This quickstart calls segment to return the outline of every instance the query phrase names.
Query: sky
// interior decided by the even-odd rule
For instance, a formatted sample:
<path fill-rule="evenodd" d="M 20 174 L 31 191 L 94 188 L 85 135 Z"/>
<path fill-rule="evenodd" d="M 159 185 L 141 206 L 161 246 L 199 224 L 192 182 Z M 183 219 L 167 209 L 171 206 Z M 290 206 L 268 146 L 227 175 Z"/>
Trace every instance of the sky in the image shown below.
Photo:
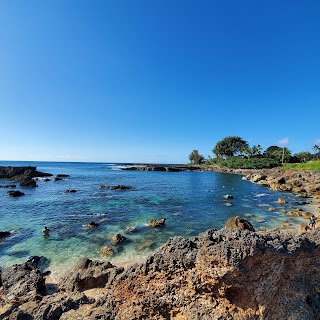
<path fill-rule="evenodd" d="M 264 150 L 272 145 L 285 146 L 293 153 L 312 150 L 312 146 L 320 143 L 320 0 L 270 0 L 266 1 L 246 0 L 160 0 L 27 0 L 1 0 L 0 5 L 0 160 L 172 163 L 187 163 L 189 154 L 195 149 L 207 159 L 217 142 L 228 136 L 239 136 L 252 145 L 260 144 Z"/>

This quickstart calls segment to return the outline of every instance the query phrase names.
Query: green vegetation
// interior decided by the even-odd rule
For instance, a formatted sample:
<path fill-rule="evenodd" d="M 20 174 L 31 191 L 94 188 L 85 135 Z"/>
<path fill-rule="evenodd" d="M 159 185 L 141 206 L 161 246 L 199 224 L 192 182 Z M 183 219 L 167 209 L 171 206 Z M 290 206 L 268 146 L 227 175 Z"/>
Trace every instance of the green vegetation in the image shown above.
<path fill-rule="evenodd" d="M 223 158 L 232 157 L 238 154 L 243 154 L 243 152 L 249 148 L 249 147 L 248 143 L 241 138 L 237 136 L 231 136 L 225 138 L 217 143 L 214 149 L 212 150 L 215 155 L 219 158 Z"/>
<path fill-rule="evenodd" d="M 311 161 L 304 163 L 287 163 L 283 164 L 283 167 L 286 169 L 299 170 L 309 170 L 315 172 L 320 172 L 320 160 L 314 160 L 316 161 Z"/>
<path fill-rule="evenodd" d="M 315 154 L 311 154 L 309 151 L 305 151 L 297 153 L 292 156 L 291 151 L 286 147 L 270 146 L 262 153 L 263 148 L 259 144 L 255 145 L 251 148 L 247 141 L 238 136 L 229 136 L 218 142 L 212 150 L 216 157 L 212 159 L 209 155 L 207 160 L 197 150 L 193 150 L 189 156 L 190 163 L 200 165 L 198 164 L 222 166 L 235 169 L 256 169 L 277 167 L 282 165 L 285 168 L 299 170 L 310 170 L 320 172 L 320 161 L 309 161 L 312 160 L 318 160 L 320 157 L 320 146 L 315 144 L 311 147 Z"/>
<path fill-rule="evenodd" d="M 221 159 L 217 158 L 211 159 L 209 163 L 207 164 L 212 164 L 220 166 L 224 166 L 229 168 L 238 169 L 253 169 L 270 168 L 279 166 L 279 162 L 277 160 L 270 158 L 251 158 L 235 157 L 231 157 L 227 159 Z"/>
<path fill-rule="evenodd" d="M 193 150 L 189 156 L 189 161 L 190 159 L 191 164 L 202 164 L 204 161 L 204 156 L 199 154 L 198 150 Z"/>

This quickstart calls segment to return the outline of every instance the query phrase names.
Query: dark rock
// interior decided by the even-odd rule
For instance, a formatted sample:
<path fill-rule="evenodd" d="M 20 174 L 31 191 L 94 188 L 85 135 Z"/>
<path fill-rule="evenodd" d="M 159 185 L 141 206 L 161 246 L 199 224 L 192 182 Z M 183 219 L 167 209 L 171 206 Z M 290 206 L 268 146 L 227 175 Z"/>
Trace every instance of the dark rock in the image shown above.
<path fill-rule="evenodd" d="M 36 182 L 32 179 L 27 178 L 25 179 L 20 180 L 20 186 L 23 187 L 32 188 L 37 187 L 37 186 Z"/>
<path fill-rule="evenodd" d="M 0 239 L 8 236 L 12 234 L 8 231 L 0 231 Z"/>
<path fill-rule="evenodd" d="M 125 190 L 132 189 L 132 186 L 122 185 L 109 186 L 107 185 L 100 185 L 100 188 L 105 189 L 120 190 Z"/>
<path fill-rule="evenodd" d="M 123 272 L 124 268 L 120 267 L 116 267 L 109 262 L 105 261 L 97 261 L 91 260 L 87 258 L 83 258 L 78 262 L 72 270 L 62 277 L 58 285 L 60 290 L 67 291 L 82 291 L 94 288 L 101 288 L 108 284 L 112 284 L 114 280 L 119 274 Z"/>
<path fill-rule="evenodd" d="M 12 190 L 14 191 L 8 191 L 7 193 L 8 195 L 13 197 L 17 197 L 25 195 L 26 194 L 17 190 Z"/>
<path fill-rule="evenodd" d="M 70 176 L 67 174 L 58 174 L 55 176 L 61 178 L 68 177 Z"/>
<path fill-rule="evenodd" d="M 55 177 L 54 180 L 55 181 L 59 181 L 63 180 L 63 179 L 59 177 Z"/>
<path fill-rule="evenodd" d="M 116 234 L 113 238 L 112 236 L 112 242 L 116 244 L 118 244 L 124 242 L 126 239 L 126 237 L 122 235 L 120 233 Z"/>
<path fill-rule="evenodd" d="M 1 276 L 3 287 L 4 292 L 6 296 L 9 300 L 18 298 L 23 299 L 30 295 L 34 296 L 38 294 L 45 294 L 46 290 L 45 283 L 42 273 L 38 268 L 35 263 L 30 261 L 22 264 L 17 264 L 10 267 L 4 269 Z"/>
<path fill-rule="evenodd" d="M 228 199 L 234 199 L 234 196 L 229 194 L 227 194 L 223 196 L 223 198 Z"/>
<path fill-rule="evenodd" d="M 165 223 L 166 219 L 164 218 L 158 220 L 151 218 L 150 220 L 149 218 L 148 225 L 151 227 L 161 227 L 165 225 Z"/>
<path fill-rule="evenodd" d="M 85 226 L 88 228 L 92 229 L 97 227 L 101 225 L 100 224 L 96 222 L 92 221 L 90 222 Z"/>
<path fill-rule="evenodd" d="M 238 216 L 232 218 L 229 218 L 227 221 L 225 225 L 225 229 L 244 230 L 255 231 L 254 227 L 252 226 L 250 222 L 245 219 Z"/>
<path fill-rule="evenodd" d="M 64 191 L 67 193 L 73 193 L 77 192 L 77 190 L 71 189 L 67 190 Z"/>
<path fill-rule="evenodd" d="M 30 179 L 35 177 L 39 177 L 52 176 L 52 175 L 53 174 L 40 172 L 36 170 L 36 167 L 30 166 L 14 167 L 16 166 L 0 166 L 0 179 L 9 179 L 17 181 L 28 178 Z"/>
<path fill-rule="evenodd" d="M 0 188 L 16 188 L 16 185 L 12 184 L 8 184 L 10 185 L 3 185 L 5 186 L 1 185 L 0 184 Z"/>

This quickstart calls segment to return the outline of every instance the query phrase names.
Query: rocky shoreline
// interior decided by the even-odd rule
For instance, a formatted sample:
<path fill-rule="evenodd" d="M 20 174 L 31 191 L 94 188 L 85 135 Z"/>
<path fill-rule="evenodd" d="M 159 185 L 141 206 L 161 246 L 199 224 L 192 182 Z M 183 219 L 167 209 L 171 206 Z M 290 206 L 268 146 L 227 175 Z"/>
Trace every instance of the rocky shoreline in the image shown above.
<path fill-rule="evenodd" d="M 281 231 L 265 232 L 247 231 L 245 219 L 238 219 L 237 223 L 230 223 L 220 230 L 211 229 L 193 238 L 173 237 L 157 250 L 143 263 L 133 265 L 126 269 L 115 266 L 105 261 L 94 261 L 84 258 L 62 277 L 55 293 L 49 294 L 50 284 L 46 284 L 44 276 L 37 263 L 38 259 L 10 267 L 2 271 L 0 279 L 2 284 L 0 312 L 2 319 L 120 319 L 155 319 L 159 320 L 170 319 L 182 320 L 191 319 L 207 320 L 214 319 L 319 319 L 320 309 L 320 246 L 319 232 L 296 234 Z"/>
<path fill-rule="evenodd" d="M 149 256 L 145 262 L 132 265 L 127 268 L 114 266 L 109 262 L 83 258 L 56 283 L 51 283 L 45 272 L 46 259 L 42 257 L 34 257 L 22 264 L 12 266 L 0 271 L 0 318 L 5 320 L 18 319 L 120 319 L 164 319 L 180 320 L 207 319 L 319 319 L 320 309 L 320 232 L 316 230 L 310 232 L 273 230 L 273 231 L 255 231 L 250 223 L 243 218 L 237 217 L 228 220 L 224 228 L 220 230 L 211 229 L 193 238 L 174 237 L 169 239 L 166 243 Z M 245 170 L 232 170 L 224 168 L 185 166 L 167 166 L 158 170 L 157 166 L 144 165 L 134 170 L 180 171 L 185 170 L 216 171 L 243 175 L 243 179 L 266 186 L 274 190 L 292 192 L 303 198 L 314 197 L 313 201 L 319 203 L 320 195 L 320 174 L 279 169 Z"/>

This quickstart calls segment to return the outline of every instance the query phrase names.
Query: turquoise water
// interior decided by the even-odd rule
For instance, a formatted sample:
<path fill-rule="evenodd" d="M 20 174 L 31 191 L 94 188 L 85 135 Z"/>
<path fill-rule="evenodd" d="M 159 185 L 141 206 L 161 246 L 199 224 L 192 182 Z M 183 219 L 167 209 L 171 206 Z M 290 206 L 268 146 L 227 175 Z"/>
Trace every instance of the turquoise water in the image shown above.
<path fill-rule="evenodd" d="M 26 195 L 18 198 L 9 197 L 6 193 L 8 189 L 0 189 L 0 231 L 9 230 L 14 231 L 12 236 L 0 242 L 0 268 L 25 261 L 29 257 L 35 255 L 48 257 L 50 263 L 49 268 L 55 275 L 63 272 L 68 266 L 72 265 L 81 257 L 109 260 L 118 265 L 141 261 L 170 237 L 178 235 L 190 237 L 211 228 L 222 228 L 227 219 L 236 215 L 244 216 L 247 212 L 254 216 L 247 218 L 257 229 L 261 227 L 275 228 L 285 222 L 291 222 L 293 228 L 301 222 L 301 218 L 290 217 L 279 212 L 280 208 L 291 209 L 298 206 L 293 203 L 300 200 L 291 194 L 275 192 L 256 184 L 242 180 L 242 176 L 215 172 L 173 172 L 129 171 L 119 170 L 119 164 L 95 163 L 22 162 L 0 162 L 0 165 L 34 165 L 40 171 L 56 174 L 70 174 L 61 181 L 37 181 L 38 188 L 27 189 L 18 187 Z M 150 228 L 147 224 L 149 218 L 166 218 L 166 226 L 162 228 Z M 120 191 L 100 188 L 100 184 L 111 185 L 131 185 L 133 189 Z M 123 243 L 115 246 L 110 239 L 117 233 L 123 234 L 128 239 Z M 106 256 L 101 253 L 101 247 L 107 245 L 114 249 L 113 256 Z M 100 226 L 93 230 L 89 230 L 84 226 L 91 221 L 99 222 Z M 48 238 L 43 237 L 42 230 L 46 224 L 52 231 Z M 276 204 L 279 197 L 285 198 L 289 204 L 282 205 Z M 223 199 L 224 194 L 231 194 L 236 198 L 229 200 Z M 66 189 L 76 189 L 77 193 L 65 193 Z M 0 180 L 1 186 L 12 182 Z M 268 210 L 271 205 L 276 209 L 273 213 Z M 128 227 L 134 228 L 134 232 L 127 232 Z"/>

